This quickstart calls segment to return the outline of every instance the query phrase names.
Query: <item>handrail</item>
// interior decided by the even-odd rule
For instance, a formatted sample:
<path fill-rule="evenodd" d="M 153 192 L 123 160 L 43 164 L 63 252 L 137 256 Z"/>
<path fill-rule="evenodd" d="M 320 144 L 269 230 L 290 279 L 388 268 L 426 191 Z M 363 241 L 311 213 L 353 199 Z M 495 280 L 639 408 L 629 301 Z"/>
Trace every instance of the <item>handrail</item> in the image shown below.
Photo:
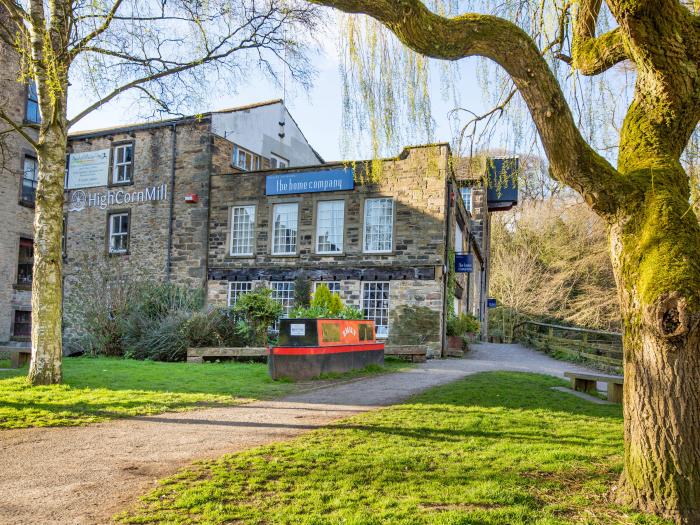
<path fill-rule="evenodd" d="M 525 324 L 531 324 L 551 328 L 570 331 L 577 332 L 584 332 L 617 337 L 622 337 L 622 334 L 617 332 L 612 332 L 590 329 L 575 327 L 571 327 L 538 322 L 534 321 L 524 321 L 515 325 L 513 329 L 514 331 L 521 326 Z"/>

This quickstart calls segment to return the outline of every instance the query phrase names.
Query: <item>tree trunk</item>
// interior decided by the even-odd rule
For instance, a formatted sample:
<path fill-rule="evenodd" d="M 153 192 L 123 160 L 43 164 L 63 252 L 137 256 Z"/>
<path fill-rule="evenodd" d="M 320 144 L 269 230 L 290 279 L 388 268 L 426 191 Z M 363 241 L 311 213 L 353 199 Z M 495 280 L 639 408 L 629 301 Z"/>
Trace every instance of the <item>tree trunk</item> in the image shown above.
<path fill-rule="evenodd" d="M 690 211 L 687 196 L 687 177 L 678 166 L 655 174 L 643 195 L 643 201 L 630 204 L 610 229 L 611 253 L 620 295 L 624 326 L 624 406 L 625 436 L 624 469 L 616 495 L 619 502 L 673 519 L 679 524 L 700 524 L 700 230 L 696 216 Z"/>
<path fill-rule="evenodd" d="M 62 379 L 61 361 L 62 357 L 62 237 L 66 143 L 65 125 L 51 124 L 42 130 L 38 152 L 39 173 L 36 196 L 34 227 L 34 262 L 32 296 L 32 355 L 29 373 L 29 381 L 34 385 L 43 385 L 60 383 Z"/>

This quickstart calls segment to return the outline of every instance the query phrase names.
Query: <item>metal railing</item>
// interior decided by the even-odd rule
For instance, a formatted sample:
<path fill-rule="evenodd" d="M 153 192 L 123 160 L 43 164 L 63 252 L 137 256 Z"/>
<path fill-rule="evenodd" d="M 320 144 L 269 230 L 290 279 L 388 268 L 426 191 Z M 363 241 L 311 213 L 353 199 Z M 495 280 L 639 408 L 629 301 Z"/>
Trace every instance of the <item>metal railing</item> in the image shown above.
<path fill-rule="evenodd" d="M 567 357 L 587 362 L 608 371 L 620 371 L 623 363 L 622 337 L 620 333 L 595 330 L 529 321 L 525 321 L 515 326 L 514 331 L 514 336 L 516 340 L 526 345 L 551 354 L 562 354 Z"/>

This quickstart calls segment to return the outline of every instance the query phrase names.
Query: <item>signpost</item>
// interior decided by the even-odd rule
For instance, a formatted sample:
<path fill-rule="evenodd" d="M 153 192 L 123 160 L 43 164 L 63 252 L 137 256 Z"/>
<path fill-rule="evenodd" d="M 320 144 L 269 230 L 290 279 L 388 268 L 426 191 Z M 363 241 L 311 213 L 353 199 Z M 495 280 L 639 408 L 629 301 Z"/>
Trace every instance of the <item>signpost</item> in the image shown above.
<path fill-rule="evenodd" d="M 455 254 L 455 273 L 473 273 L 473 256 L 470 252 L 465 254 Z"/>
<path fill-rule="evenodd" d="M 266 178 L 266 195 L 281 195 L 307 193 L 326 192 L 349 190 L 354 189 L 354 173 L 352 168 L 335 168 L 325 170 L 300 172 L 269 175 Z"/>
<path fill-rule="evenodd" d="M 90 151 L 76 153 L 69 154 L 68 173 L 65 188 L 69 190 L 73 189 L 103 186 L 108 185 L 108 178 L 110 154 L 110 149 L 104 149 L 100 150 Z"/>

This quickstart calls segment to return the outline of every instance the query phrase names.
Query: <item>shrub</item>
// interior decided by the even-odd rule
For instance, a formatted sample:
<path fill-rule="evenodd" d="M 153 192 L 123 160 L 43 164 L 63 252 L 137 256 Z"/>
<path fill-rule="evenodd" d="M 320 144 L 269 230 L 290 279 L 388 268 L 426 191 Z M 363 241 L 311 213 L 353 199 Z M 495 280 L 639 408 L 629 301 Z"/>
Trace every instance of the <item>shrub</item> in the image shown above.
<path fill-rule="evenodd" d="M 296 307 L 290 312 L 290 317 L 295 318 L 299 318 L 316 319 L 320 318 L 339 319 L 363 319 L 364 317 L 361 311 L 351 306 L 344 305 L 338 294 L 331 293 L 329 288 L 325 284 L 321 284 L 317 288 L 308 307 Z"/>
<path fill-rule="evenodd" d="M 451 316 L 447 322 L 447 336 L 462 336 L 469 333 L 477 333 L 480 329 L 480 324 L 477 318 L 470 314 L 464 313 L 457 316 Z"/>
<path fill-rule="evenodd" d="M 307 279 L 299 275 L 295 280 L 294 285 L 294 303 L 295 307 L 309 307 L 311 299 L 311 282 Z"/>
<path fill-rule="evenodd" d="M 283 313 L 283 307 L 276 301 L 272 297 L 272 290 L 264 287 L 259 287 L 254 290 L 239 297 L 233 311 L 239 318 L 246 321 L 252 332 L 255 344 L 265 345 L 267 341 L 267 332 L 269 328 Z"/>

